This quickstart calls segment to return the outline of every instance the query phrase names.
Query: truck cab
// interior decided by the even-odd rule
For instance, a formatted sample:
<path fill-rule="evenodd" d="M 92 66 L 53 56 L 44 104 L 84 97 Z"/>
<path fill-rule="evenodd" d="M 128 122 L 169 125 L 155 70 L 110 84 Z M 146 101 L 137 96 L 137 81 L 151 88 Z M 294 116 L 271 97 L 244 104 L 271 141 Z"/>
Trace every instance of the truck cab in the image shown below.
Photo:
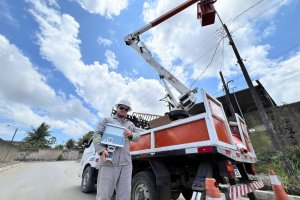
<path fill-rule="evenodd" d="M 93 142 L 92 138 L 89 142 L 88 140 L 83 141 L 83 145 L 84 151 L 80 162 L 80 166 L 78 170 L 78 176 L 82 179 L 81 184 L 81 191 L 85 193 L 89 193 L 94 191 L 95 189 L 95 185 L 97 182 L 97 178 L 99 166 L 97 163 L 100 158 L 97 154 L 96 152 L 93 143 Z"/>

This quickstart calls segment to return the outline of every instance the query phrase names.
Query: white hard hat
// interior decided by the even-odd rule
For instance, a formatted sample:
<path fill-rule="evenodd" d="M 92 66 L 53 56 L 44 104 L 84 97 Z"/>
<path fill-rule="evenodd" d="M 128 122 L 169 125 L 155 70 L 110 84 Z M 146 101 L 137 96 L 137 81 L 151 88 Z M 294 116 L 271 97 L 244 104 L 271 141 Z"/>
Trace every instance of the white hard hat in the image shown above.
<path fill-rule="evenodd" d="M 130 104 L 129 100 L 125 99 L 123 99 L 119 101 L 115 106 L 117 109 L 120 104 L 122 105 L 126 105 L 125 106 L 129 107 L 129 111 L 133 110 L 132 109 L 131 106 L 131 102 Z"/>

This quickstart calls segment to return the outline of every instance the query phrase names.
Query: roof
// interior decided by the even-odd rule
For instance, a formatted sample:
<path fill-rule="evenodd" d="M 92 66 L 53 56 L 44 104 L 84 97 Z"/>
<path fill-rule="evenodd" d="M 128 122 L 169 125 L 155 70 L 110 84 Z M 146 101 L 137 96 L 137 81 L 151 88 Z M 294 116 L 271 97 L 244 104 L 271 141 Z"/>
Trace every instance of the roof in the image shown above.
<path fill-rule="evenodd" d="M 233 94 L 229 95 L 234 108 L 235 112 L 241 114 L 240 112 L 237 104 L 235 98 L 235 96 L 237 100 L 242 113 L 246 113 L 250 112 L 257 111 L 257 108 L 253 99 L 250 92 L 249 88 L 243 90 L 237 91 Z M 255 88 L 261 100 L 264 107 L 265 108 L 273 107 L 277 106 L 273 99 L 271 97 L 262 85 L 258 80 L 256 80 L 257 84 Z M 192 109 L 188 112 L 192 115 L 193 115 L 205 112 L 203 101 L 194 105 Z M 231 113 L 227 102 L 225 96 L 220 96 L 222 97 L 217 97 L 217 100 L 221 102 L 225 111 L 227 117 L 231 116 Z"/>

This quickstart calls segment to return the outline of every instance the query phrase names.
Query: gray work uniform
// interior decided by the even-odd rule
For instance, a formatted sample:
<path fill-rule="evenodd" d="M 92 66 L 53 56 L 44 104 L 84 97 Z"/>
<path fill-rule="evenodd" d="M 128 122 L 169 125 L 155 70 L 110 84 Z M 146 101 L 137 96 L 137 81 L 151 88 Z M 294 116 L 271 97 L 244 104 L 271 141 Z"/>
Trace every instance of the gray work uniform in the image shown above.
<path fill-rule="evenodd" d="M 123 126 L 131 131 L 133 135 L 131 139 L 127 138 L 125 139 L 125 143 L 123 148 L 117 147 L 113 155 L 112 161 L 103 161 L 101 157 L 100 162 L 100 168 L 98 173 L 97 186 L 97 193 L 96 200 L 109 200 L 113 199 L 113 194 L 116 190 L 116 200 L 130 200 L 131 186 L 132 167 L 132 163 L 130 153 L 130 145 L 129 141 L 137 142 L 140 136 L 139 131 L 132 122 L 126 119 L 123 121 L 116 116 L 111 117 L 103 118 L 99 123 L 95 132 L 93 136 L 93 142 L 96 152 L 99 154 L 105 150 L 106 150 L 107 145 L 101 144 L 101 138 L 107 123 L 114 124 L 119 126 Z"/>

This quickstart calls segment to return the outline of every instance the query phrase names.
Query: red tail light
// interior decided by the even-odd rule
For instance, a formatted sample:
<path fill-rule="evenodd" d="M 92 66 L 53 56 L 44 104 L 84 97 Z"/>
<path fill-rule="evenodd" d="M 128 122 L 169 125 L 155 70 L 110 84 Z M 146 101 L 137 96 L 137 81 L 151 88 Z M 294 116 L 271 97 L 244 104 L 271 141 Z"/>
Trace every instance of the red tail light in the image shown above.
<path fill-rule="evenodd" d="M 211 146 L 205 146 L 203 147 L 198 147 L 197 149 L 198 153 L 205 153 L 212 152 L 213 151 L 213 147 Z"/>

